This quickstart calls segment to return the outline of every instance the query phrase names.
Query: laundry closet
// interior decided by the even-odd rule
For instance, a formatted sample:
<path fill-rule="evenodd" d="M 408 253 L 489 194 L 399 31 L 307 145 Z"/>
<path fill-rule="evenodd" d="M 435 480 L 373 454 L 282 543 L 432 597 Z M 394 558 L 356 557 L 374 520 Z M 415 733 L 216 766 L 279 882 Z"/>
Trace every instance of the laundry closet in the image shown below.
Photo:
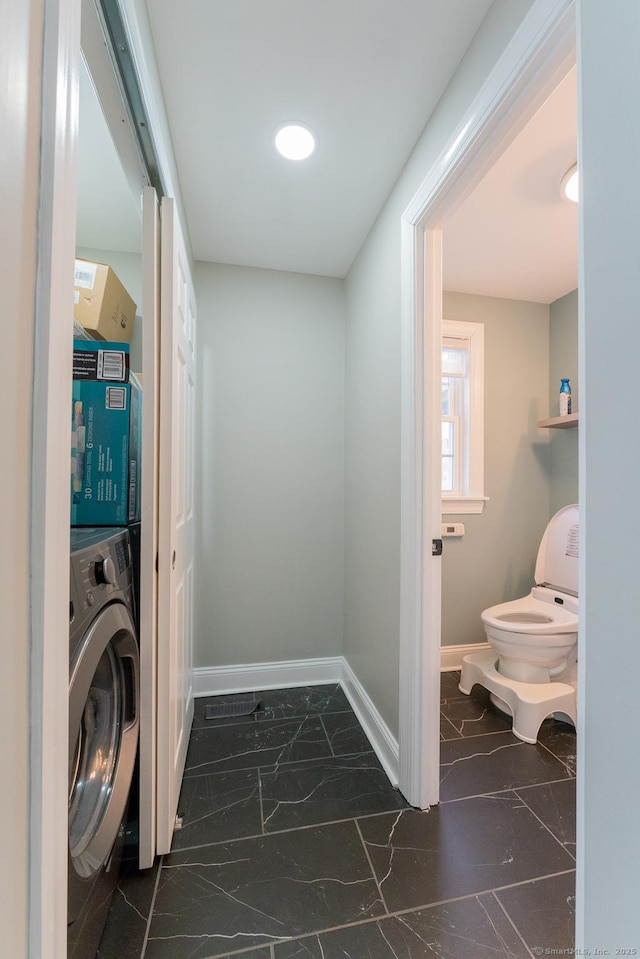
<path fill-rule="evenodd" d="M 170 848 L 193 710 L 192 668 L 193 528 L 193 417 L 194 413 L 196 309 L 189 259 L 169 178 L 161 171 L 150 129 L 159 127 L 148 116 L 125 27 L 115 6 L 96 0 L 83 0 L 79 70 L 79 92 L 76 242 L 76 288 L 80 274 L 108 270 L 108 283 L 121 285 L 135 307 L 135 324 L 119 344 L 75 325 L 74 380 L 77 384 L 76 358 L 115 355 L 122 359 L 121 385 L 106 388 L 119 396 L 123 416 L 128 417 L 129 471 L 122 485 L 136 490 L 140 506 L 112 524 L 75 513 L 74 503 L 93 495 L 84 471 L 94 436 L 89 437 L 86 411 L 74 388 L 72 427 L 72 526 L 70 675 L 89 669 L 87 706 L 69 707 L 80 732 L 70 728 L 70 751 L 80 755 L 79 770 L 93 751 L 113 754 L 114 771 L 125 748 L 115 739 L 117 727 L 136 731 L 137 760 L 129 804 L 130 831 L 138 846 L 138 863 L 144 869 Z M 92 822 L 109 818 L 98 806 L 80 801 L 87 776 L 77 775 L 72 789 L 81 812 L 72 817 L 77 836 L 69 859 L 71 927 L 76 919 L 72 889 L 90 881 L 98 868 L 108 872 L 112 839 L 103 839 L 85 862 L 73 852 L 89 844 Z M 74 622 L 102 605 L 123 607 L 98 666 L 77 667 L 78 649 L 99 631 L 89 614 L 84 633 L 74 639 Z M 112 701 L 114 733 L 102 732 L 103 743 L 87 748 L 88 736 L 105 717 L 105 701 Z M 133 456 L 134 384 L 142 395 L 136 461 Z M 127 648 L 121 659 L 113 651 L 122 632 L 135 635 L 138 650 Z M 94 467 L 116 457 L 107 445 Z M 104 794 L 122 790 L 116 773 Z M 110 675 L 100 693 L 99 670 Z M 121 690 L 111 687 L 121 676 Z M 135 599 L 128 599 L 135 580 Z"/>

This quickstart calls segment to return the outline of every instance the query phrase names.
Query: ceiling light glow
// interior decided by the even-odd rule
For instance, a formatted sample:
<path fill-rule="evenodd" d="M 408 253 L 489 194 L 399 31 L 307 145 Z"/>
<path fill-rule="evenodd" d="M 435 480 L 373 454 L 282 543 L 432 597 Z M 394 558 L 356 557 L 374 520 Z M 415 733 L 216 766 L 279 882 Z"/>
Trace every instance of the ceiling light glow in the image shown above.
<path fill-rule="evenodd" d="M 577 203 L 579 198 L 579 182 L 577 164 L 574 164 L 565 174 L 561 182 L 561 195 L 565 198 L 573 202 Z"/>
<path fill-rule="evenodd" d="M 308 158 L 314 150 L 315 146 L 315 140 L 313 135 L 308 128 L 298 124 L 288 124 L 280 129 L 276 135 L 275 140 L 275 146 L 279 153 L 284 157 L 291 160 L 302 160 Z"/>

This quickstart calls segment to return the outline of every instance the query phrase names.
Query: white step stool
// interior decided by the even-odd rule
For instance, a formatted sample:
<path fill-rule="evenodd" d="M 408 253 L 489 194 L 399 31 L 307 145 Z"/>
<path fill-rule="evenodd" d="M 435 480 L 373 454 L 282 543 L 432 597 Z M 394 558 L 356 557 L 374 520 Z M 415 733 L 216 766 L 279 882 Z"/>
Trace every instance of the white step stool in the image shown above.
<path fill-rule="evenodd" d="M 467 696 L 477 682 L 495 696 L 513 717 L 513 734 L 524 742 L 536 744 L 540 726 L 545 718 L 553 714 L 562 713 L 575 727 L 577 718 L 576 686 L 573 682 L 527 683 L 510 679 L 497 672 L 498 655 L 492 649 L 464 656 L 459 689 Z"/>

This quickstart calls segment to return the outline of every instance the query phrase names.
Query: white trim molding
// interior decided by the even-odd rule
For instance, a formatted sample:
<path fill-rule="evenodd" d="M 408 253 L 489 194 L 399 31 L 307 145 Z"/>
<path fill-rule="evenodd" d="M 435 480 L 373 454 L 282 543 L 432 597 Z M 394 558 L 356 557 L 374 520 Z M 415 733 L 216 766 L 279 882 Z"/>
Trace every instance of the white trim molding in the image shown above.
<path fill-rule="evenodd" d="M 224 695 L 245 692 L 336 683 L 340 684 L 390 781 L 395 786 L 398 782 L 398 764 L 399 750 L 398 743 L 363 686 L 345 659 L 340 656 L 266 663 L 241 664 L 217 667 L 196 668 L 194 672 L 194 693 L 196 697 Z"/>
<path fill-rule="evenodd" d="M 343 657 L 319 658 L 276 662 L 243 664 L 215 667 L 195 668 L 194 673 L 194 693 L 195 697 L 222 695 L 261 690 L 283 688 L 292 688 L 309 685 L 317 685 L 341 682 Z"/>
<path fill-rule="evenodd" d="M 391 732 L 366 691 L 354 673 L 347 661 L 343 659 L 343 672 L 341 684 L 350 703 L 392 785 L 397 786 L 399 779 L 399 747 L 398 742 Z"/>
<path fill-rule="evenodd" d="M 489 497 L 485 496 L 459 496 L 452 494 L 446 496 L 442 495 L 441 510 L 443 515 L 481 514 L 483 512 L 485 503 L 489 501 Z"/>
<path fill-rule="evenodd" d="M 41 118 L 39 208 L 33 368 L 33 417 L 31 477 L 31 640 L 30 779 L 29 956 L 33 959 L 63 959 L 67 956 L 68 768 L 69 517 L 68 464 L 72 337 L 70 317 L 75 240 L 78 79 L 80 48 L 80 0 L 48 0 L 44 5 L 44 32 L 42 54 L 42 109 Z"/>
<path fill-rule="evenodd" d="M 575 0 L 535 0 L 440 155 L 401 217 L 401 523 L 400 698 L 400 788 L 412 804 L 424 808 L 438 800 L 439 743 L 436 737 L 440 642 L 440 561 L 431 558 L 430 539 L 438 537 L 441 520 L 441 491 L 434 488 L 433 465 L 440 444 L 432 443 L 433 397 L 428 390 L 434 359 L 424 354 L 435 348 L 435 331 L 440 335 L 442 298 L 442 223 L 465 200 L 575 62 Z M 437 497 L 437 520 L 433 500 Z"/>
<path fill-rule="evenodd" d="M 488 650 L 490 647 L 488 643 L 477 643 L 473 644 L 466 644 L 446 646 L 442 646 L 440 650 L 440 668 L 441 672 L 453 671 L 461 669 L 463 658 L 467 655 Z"/>

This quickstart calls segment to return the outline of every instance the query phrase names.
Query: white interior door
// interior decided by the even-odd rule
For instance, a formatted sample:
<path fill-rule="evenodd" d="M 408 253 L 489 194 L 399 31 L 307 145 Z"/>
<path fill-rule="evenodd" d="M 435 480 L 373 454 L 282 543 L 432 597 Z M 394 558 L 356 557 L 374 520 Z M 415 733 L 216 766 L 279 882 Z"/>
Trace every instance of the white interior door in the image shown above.
<path fill-rule="evenodd" d="M 158 405 L 159 399 L 160 241 L 158 201 L 155 189 L 146 186 L 143 193 L 143 299 L 142 366 L 144 395 L 142 429 L 140 580 L 139 632 L 140 636 L 140 787 L 139 810 L 139 865 L 141 869 L 148 868 L 153 864 L 156 848 L 157 709 L 157 605 L 158 599 L 157 576 L 158 534 Z"/>
<path fill-rule="evenodd" d="M 159 481 L 158 641 L 157 738 L 157 853 L 162 854 L 170 850 L 193 713 L 193 564 L 194 542 L 193 467 L 193 424 L 195 405 L 195 341 L 196 321 L 195 298 L 188 260 L 174 201 L 166 196 L 161 203 L 161 284 Z"/>

